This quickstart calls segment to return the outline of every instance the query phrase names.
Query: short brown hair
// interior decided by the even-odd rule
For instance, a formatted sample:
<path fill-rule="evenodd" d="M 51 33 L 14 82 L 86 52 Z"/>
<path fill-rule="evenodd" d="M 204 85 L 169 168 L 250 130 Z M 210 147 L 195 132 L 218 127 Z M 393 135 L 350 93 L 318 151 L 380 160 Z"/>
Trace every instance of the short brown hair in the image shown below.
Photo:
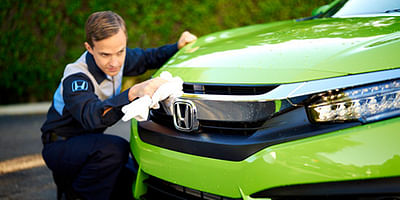
<path fill-rule="evenodd" d="M 103 11 L 99 12 L 96 12 L 90 15 L 87 20 L 85 25 L 86 39 L 86 40 L 91 47 L 94 47 L 94 41 L 99 41 L 105 39 L 118 33 L 120 29 L 125 33 L 125 34 L 127 38 L 127 35 L 126 26 L 124 21 L 121 16 L 111 11 Z"/>

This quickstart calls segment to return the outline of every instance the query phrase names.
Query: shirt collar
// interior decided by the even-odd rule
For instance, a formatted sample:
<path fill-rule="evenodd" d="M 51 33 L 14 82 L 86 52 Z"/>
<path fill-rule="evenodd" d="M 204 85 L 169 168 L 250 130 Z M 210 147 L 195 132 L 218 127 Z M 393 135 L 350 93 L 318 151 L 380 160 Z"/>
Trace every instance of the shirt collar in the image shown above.
<path fill-rule="evenodd" d="M 87 62 L 89 72 L 93 75 L 97 82 L 99 84 L 109 77 L 99 68 L 95 62 L 93 55 L 91 53 L 87 52 L 86 57 L 86 64 Z"/>

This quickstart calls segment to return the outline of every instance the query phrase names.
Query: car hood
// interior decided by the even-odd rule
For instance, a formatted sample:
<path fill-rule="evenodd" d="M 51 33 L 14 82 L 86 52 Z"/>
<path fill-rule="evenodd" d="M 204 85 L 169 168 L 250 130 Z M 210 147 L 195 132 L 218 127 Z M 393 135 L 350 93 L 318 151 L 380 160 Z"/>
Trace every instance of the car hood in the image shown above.
<path fill-rule="evenodd" d="M 215 33 L 200 38 L 194 43 L 188 45 L 171 58 L 158 73 L 162 71 L 169 71 L 175 76 L 179 76 L 186 82 L 231 84 L 274 84 L 298 82 L 382 70 L 391 69 L 400 67 L 400 59 L 398 53 L 400 49 L 400 17 L 376 17 L 374 18 L 348 18 L 344 19 L 336 18 L 319 19 L 306 21 L 288 21 L 249 26 Z"/>

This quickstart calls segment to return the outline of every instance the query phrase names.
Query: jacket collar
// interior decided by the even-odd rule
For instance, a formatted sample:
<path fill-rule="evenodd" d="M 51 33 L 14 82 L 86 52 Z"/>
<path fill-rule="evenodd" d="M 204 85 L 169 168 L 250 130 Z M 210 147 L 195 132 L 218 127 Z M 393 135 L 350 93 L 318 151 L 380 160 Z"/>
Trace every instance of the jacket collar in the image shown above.
<path fill-rule="evenodd" d="M 86 64 L 87 62 L 89 72 L 93 75 L 96 80 L 98 84 L 101 84 L 106 78 L 107 80 L 107 75 L 99 68 L 95 62 L 93 55 L 91 53 L 87 52 L 86 57 Z"/>

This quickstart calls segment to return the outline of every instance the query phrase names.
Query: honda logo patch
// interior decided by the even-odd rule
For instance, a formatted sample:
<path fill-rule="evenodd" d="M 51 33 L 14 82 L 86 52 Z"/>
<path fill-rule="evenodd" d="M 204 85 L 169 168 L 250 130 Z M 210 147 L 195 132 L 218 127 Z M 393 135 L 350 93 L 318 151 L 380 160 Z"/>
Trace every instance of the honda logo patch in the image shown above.
<path fill-rule="evenodd" d="M 72 82 L 72 92 L 83 91 L 87 91 L 88 89 L 88 82 L 84 80 L 76 80 Z"/>
<path fill-rule="evenodd" d="M 178 130 L 188 132 L 193 131 L 198 129 L 198 123 L 196 115 L 196 110 L 195 106 L 192 101 L 182 100 L 178 100 L 174 102 L 173 107 L 173 116 L 175 128 Z"/>

